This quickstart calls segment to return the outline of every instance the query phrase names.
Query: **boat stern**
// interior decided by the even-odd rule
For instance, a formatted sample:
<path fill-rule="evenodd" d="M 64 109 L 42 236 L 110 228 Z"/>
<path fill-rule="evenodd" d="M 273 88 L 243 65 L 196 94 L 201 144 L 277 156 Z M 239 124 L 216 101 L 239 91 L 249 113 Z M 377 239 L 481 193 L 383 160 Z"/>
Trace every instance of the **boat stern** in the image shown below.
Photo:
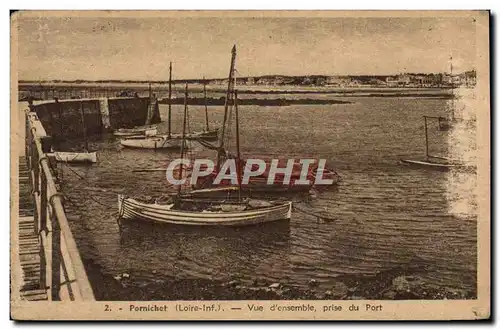
<path fill-rule="evenodd" d="M 120 218 L 123 214 L 123 201 L 125 198 L 125 196 L 121 194 L 118 194 L 118 206 L 119 216 Z"/>
<path fill-rule="evenodd" d="M 89 159 L 91 163 L 97 163 L 97 152 L 93 152 L 89 154 Z"/>
<path fill-rule="evenodd" d="M 289 204 L 288 211 L 286 217 L 286 219 L 290 220 L 291 219 L 292 211 L 292 201 L 289 201 L 288 204 Z"/>

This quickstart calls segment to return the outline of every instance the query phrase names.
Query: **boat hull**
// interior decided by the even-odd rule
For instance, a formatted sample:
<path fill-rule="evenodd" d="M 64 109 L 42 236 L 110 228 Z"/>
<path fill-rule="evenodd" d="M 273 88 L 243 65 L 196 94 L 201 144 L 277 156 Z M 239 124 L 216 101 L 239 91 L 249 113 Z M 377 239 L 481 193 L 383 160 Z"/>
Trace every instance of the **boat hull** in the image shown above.
<path fill-rule="evenodd" d="M 267 223 L 284 220 L 291 220 L 292 203 L 288 202 L 273 206 L 250 210 L 223 212 L 198 212 L 174 210 L 168 205 L 148 204 L 140 202 L 136 200 L 119 195 L 118 198 L 118 205 L 121 219 L 132 219 L 169 224 L 188 226 L 205 226 L 240 227 Z"/>
<path fill-rule="evenodd" d="M 130 139 L 121 139 L 120 144 L 125 147 L 131 148 L 150 149 L 180 149 L 182 141 L 181 139 L 170 139 L 165 136 L 155 136 L 153 137 L 147 137 L 139 138 L 135 137 Z"/>
<path fill-rule="evenodd" d="M 209 141 L 213 141 L 218 139 L 218 129 L 214 130 L 204 131 L 190 133 L 186 134 L 185 139 L 190 140 L 199 140 L 201 139 Z M 183 137 L 182 136 L 181 134 L 173 134 L 172 137 L 179 138 Z"/>
<path fill-rule="evenodd" d="M 127 129 L 119 129 L 113 132 L 113 135 L 118 136 L 131 136 L 138 135 L 149 136 L 153 136 L 157 134 L 157 128 L 156 126 L 153 126 L 149 127 L 142 127 Z"/>
<path fill-rule="evenodd" d="M 60 162 L 71 163 L 96 163 L 97 161 L 97 153 L 95 152 L 86 152 L 82 153 L 74 152 L 55 152 L 51 155 L 53 155 L 56 160 L 56 161 Z"/>

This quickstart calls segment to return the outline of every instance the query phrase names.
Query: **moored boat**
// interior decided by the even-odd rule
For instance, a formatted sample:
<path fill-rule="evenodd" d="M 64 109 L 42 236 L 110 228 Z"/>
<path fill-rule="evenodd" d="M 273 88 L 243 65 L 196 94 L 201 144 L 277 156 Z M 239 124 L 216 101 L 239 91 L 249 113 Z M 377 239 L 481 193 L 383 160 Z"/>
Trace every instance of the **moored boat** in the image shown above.
<path fill-rule="evenodd" d="M 476 166 L 471 163 L 466 163 L 462 161 L 444 157 L 432 155 L 429 153 L 428 130 L 428 119 L 436 119 L 441 122 L 441 117 L 429 116 L 423 116 L 424 120 L 425 140 L 425 158 L 421 160 L 417 159 L 400 159 L 400 163 L 404 165 L 416 168 L 431 169 L 431 170 L 448 171 L 452 169 L 454 170 L 471 172 L 476 170 Z"/>
<path fill-rule="evenodd" d="M 97 161 L 97 153 L 95 152 L 61 152 L 58 151 L 48 154 L 50 156 L 54 156 L 54 158 L 59 162 L 72 163 L 96 163 Z"/>
<path fill-rule="evenodd" d="M 157 135 L 150 137 L 140 137 L 124 138 L 120 140 L 120 144 L 125 147 L 131 148 L 152 149 L 177 149 L 181 148 L 182 142 L 183 140 L 179 138 L 170 138 L 166 135 Z M 183 143 L 186 145 L 186 142 Z"/>
<path fill-rule="evenodd" d="M 125 128 L 119 129 L 113 132 L 113 135 L 118 136 L 133 136 L 137 135 L 148 136 L 153 136 L 157 134 L 157 126 L 151 126 L 147 127 L 138 127 L 127 129 Z"/>
<path fill-rule="evenodd" d="M 150 204 L 141 202 L 134 199 L 119 195 L 118 200 L 119 215 L 120 219 L 134 219 L 180 225 L 195 226 L 226 226 L 237 227 L 253 225 L 272 222 L 282 220 L 291 220 L 292 202 L 285 202 L 272 204 L 267 202 L 263 202 L 259 205 L 248 201 L 236 204 L 226 203 L 204 203 L 201 211 L 199 207 L 196 211 L 176 209 L 175 203 L 163 205 L 152 203 Z M 201 202 L 195 201 L 189 201 L 193 203 L 201 204 Z"/>
<path fill-rule="evenodd" d="M 97 162 L 97 152 L 89 152 L 89 145 L 87 135 L 87 130 L 85 121 L 85 117 L 83 103 L 80 103 L 80 110 L 82 125 L 82 133 L 84 141 L 84 147 L 82 152 L 77 152 L 73 151 L 69 152 L 63 151 L 53 151 L 47 155 L 50 157 L 54 157 L 57 162 L 72 163 L 76 163 L 91 164 Z"/>
<path fill-rule="evenodd" d="M 191 133 L 186 134 L 185 139 L 190 140 L 197 140 L 202 139 L 208 141 L 214 141 L 218 139 L 218 137 L 219 129 L 215 129 L 213 130 L 209 130 L 199 131 Z M 177 135 L 173 135 L 171 136 L 175 136 Z"/>

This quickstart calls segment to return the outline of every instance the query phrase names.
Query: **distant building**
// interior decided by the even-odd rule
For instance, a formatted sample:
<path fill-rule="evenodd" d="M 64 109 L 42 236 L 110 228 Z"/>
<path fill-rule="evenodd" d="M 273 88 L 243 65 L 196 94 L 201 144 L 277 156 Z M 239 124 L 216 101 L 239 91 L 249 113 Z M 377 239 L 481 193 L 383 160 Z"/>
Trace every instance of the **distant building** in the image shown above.
<path fill-rule="evenodd" d="M 398 78 L 393 76 L 390 76 L 386 77 L 386 85 L 390 87 L 394 87 L 398 86 Z"/>
<path fill-rule="evenodd" d="M 398 86 L 406 86 L 410 84 L 411 82 L 411 78 L 409 74 L 401 74 L 397 76 Z"/>

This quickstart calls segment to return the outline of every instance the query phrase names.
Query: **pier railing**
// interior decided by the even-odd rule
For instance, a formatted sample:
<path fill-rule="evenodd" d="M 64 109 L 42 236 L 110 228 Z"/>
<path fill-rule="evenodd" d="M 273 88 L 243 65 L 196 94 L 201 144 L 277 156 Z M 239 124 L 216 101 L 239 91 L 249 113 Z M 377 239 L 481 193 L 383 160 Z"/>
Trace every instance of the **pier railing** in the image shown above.
<path fill-rule="evenodd" d="M 70 229 L 63 205 L 63 196 L 58 190 L 50 164 L 48 153 L 50 153 L 47 135 L 43 126 L 35 113 L 29 111 L 26 115 L 26 155 L 29 171 L 35 210 L 34 214 L 35 228 L 38 234 L 40 242 L 40 289 L 46 289 L 49 300 L 95 301 L 95 298 L 75 241 Z"/>

